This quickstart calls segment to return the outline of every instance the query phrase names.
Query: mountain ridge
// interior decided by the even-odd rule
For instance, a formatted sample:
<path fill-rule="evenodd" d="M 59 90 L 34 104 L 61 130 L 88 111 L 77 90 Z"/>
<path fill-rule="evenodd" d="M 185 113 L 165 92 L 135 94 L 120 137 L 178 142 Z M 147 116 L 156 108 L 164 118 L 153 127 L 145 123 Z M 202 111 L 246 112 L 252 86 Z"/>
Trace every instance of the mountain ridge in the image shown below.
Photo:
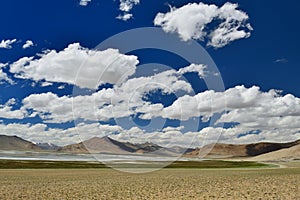
<path fill-rule="evenodd" d="M 206 155 L 205 158 L 220 158 L 243 157 L 253 157 L 266 154 L 271 152 L 275 152 L 283 149 L 287 149 L 300 144 L 300 139 L 292 142 L 282 143 L 262 142 L 249 144 L 226 144 L 220 143 L 207 145 L 201 148 L 190 148 L 186 149 L 181 147 L 167 148 L 148 142 L 140 144 L 135 144 L 128 142 L 121 142 L 113 139 L 107 136 L 102 138 L 94 137 L 76 144 L 72 144 L 61 147 L 52 144 L 40 143 L 35 144 L 29 141 L 23 139 L 17 136 L 12 136 L 0 135 L 0 150 L 9 150 L 32 151 L 50 151 L 64 153 L 75 153 L 73 154 L 82 153 L 97 153 L 120 154 L 141 154 L 158 152 L 162 155 L 177 155 L 182 154 L 186 157 L 198 157 L 202 155 Z"/>
<path fill-rule="evenodd" d="M 74 152 L 79 153 L 106 153 L 121 154 L 140 153 L 144 153 L 153 152 L 162 148 L 164 148 L 157 145 L 156 145 L 152 143 L 134 144 L 127 142 L 122 142 L 118 141 L 106 136 L 101 138 L 97 137 L 92 138 L 76 144 L 73 144 L 62 147 L 57 150 L 60 152 L 65 152 L 70 153 Z"/>
<path fill-rule="evenodd" d="M 23 139 L 17 136 L 14 136 L 0 135 L 0 150 L 11 150 L 28 151 L 33 151 L 42 150 L 39 146 L 29 141 Z"/>
<path fill-rule="evenodd" d="M 207 154 L 206 158 L 207 157 L 213 158 L 216 157 L 225 157 L 223 158 L 230 157 L 247 157 L 256 156 L 267 153 L 291 147 L 300 144 L 300 140 L 296 140 L 296 141 L 284 143 L 263 142 L 247 144 L 227 144 L 221 143 L 213 144 L 209 144 L 201 148 L 196 148 L 195 150 L 188 153 L 186 155 L 191 157 L 203 154 Z"/>

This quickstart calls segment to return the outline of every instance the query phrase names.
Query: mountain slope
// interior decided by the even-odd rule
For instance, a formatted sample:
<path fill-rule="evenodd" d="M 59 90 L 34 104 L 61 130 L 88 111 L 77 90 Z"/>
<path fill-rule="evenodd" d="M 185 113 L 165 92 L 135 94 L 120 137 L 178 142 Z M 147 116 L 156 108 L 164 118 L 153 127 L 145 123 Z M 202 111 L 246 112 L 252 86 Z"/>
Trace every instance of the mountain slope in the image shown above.
<path fill-rule="evenodd" d="M 248 144 L 235 145 L 231 144 L 223 144 L 207 145 L 204 147 L 199 149 L 199 148 L 186 154 L 188 156 L 198 156 L 200 152 L 200 154 L 208 154 L 206 157 L 212 158 L 217 157 L 242 157 L 255 156 L 286 148 L 289 148 L 298 144 L 300 144 L 300 143 L 299 139 L 298 141 L 286 143 L 270 143 L 264 142 L 260 143 Z"/>
<path fill-rule="evenodd" d="M 161 148 L 160 146 L 150 143 L 138 144 L 132 144 L 127 142 L 125 143 L 114 140 L 108 137 L 98 138 L 99 137 L 95 137 L 88 140 L 75 144 L 65 146 L 58 149 L 59 152 L 78 153 L 105 153 L 120 154 L 139 153 L 143 153 L 152 152 L 157 150 Z"/>
<path fill-rule="evenodd" d="M 51 143 L 37 143 L 36 145 L 40 147 L 41 149 L 49 151 L 54 151 L 59 149 L 59 146 L 55 145 Z"/>
<path fill-rule="evenodd" d="M 116 145 L 114 145 L 112 141 L 108 137 L 100 138 L 95 137 L 88 140 L 81 142 L 77 144 L 68 145 L 60 148 L 57 150 L 61 152 L 76 153 L 122 153 L 127 153 L 127 151 L 123 150 L 119 147 Z"/>
<path fill-rule="evenodd" d="M 31 142 L 25 140 L 21 138 L 16 136 L 12 136 L 0 135 L 0 150 L 11 150 L 28 151 L 34 151 L 43 150 L 38 146 L 36 145 Z"/>
<path fill-rule="evenodd" d="M 300 160 L 300 144 L 296 145 L 289 148 L 283 149 L 276 151 L 271 152 L 254 157 L 249 159 L 249 160 L 254 161 L 270 161 L 287 160 Z"/>
<path fill-rule="evenodd" d="M 158 145 L 152 143 L 134 144 L 127 142 L 122 142 L 114 140 L 108 137 L 99 138 L 97 137 L 75 144 L 59 147 L 49 144 L 39 144 L 40 146 L 16 136 L 10 136 L 0 135 L 0 150 L 38 151 L 42 151 L 46 149 L 49 151 L 54 151 L 70 153 L 102 153 L 123 154 L 140 153 L 138 154 L 148 153 L 152 153 L 154 152 L 161 155 L 172 156 L 177 156 L 184 153 L 184 156 L 191 157 L 195 157 L 199 156 L 199 153 L 204 154 L 208 153 L 205 158 L 219 158 L 242 157 L 252 157 L 258 161 L 285 159 L 300 159 L 300 140 L 294 142 L 284 143 L 268 143 L 264 142 L 260 143 L 238 145 L 228 144 L 223 144 L 207 145 L 203 148 L 191 149 L 186 150 L 180 147 L 164 148 Z"/>

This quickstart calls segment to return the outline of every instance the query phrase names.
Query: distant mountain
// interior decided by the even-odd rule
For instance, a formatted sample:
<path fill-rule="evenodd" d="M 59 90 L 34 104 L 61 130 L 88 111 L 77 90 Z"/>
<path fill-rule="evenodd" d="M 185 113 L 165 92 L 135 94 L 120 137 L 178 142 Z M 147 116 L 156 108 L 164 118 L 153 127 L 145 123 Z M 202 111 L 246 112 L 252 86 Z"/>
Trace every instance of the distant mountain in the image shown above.
<path fill-rule="evenodd" d="M 58 149 L 59 152 L 76 153 L 104 153 L 121 154 L 140 153 L 144 153 L 153 152 L 162 148 L 162 147 L 159 146 L 152 143 L 136 144 L 134 144 L 126 142 L 125 143 L 114 140 L 108 137 L 98 138 L 99 137 L 95 137 L 88 140 L 75 144 L 65 146 Z"/>
<path fill-rule="evenodd" d="M 202 154 L 207 158 L 220 158 L 243 157 L 250 157 L 259 160 L 290 159 L 300 159 L 300 140 L 294 142 L 284 143 L 269 143 L 265 142 L 250 144 L 242 144 L 238 145 L 232 144 L 212 144 L 199 148 L 194 149 L 190 148 L 186 149 L 178 146 L 169 148 L 164 148 L 153 143 L 134 144 L 129 142 L 121 142 L 108 137 L 99 138 L 95 137 L 77 144 L 73 144 L 62 147 L 47 143 L 41 143 L 35 144 L 16 136 L 10 136 L 0 135 L 0 150 L 38 151 L 49 151 L 69 153 L 95 153 L 128 154 L 136 153 L 137 154 L 152 153 L 157 155 L 174 156 L 179 156 L 182 154 L 186 157 L 197 157 Z"/>
<path fill-rule="evenodd" d="M 257 156 L 254 157 L 249 159 L 251 161 L 283 161 L 300 160 L 300 144 L 296 145 L 291 147 L 271 152 Z"/>
<path fill-rule="evenodd" d="M 0 135 L 0 150 L 11 150 L 28 151 L 37 151 L 42 150 L 40 147 L 36 145 L 31 142 L 25 140 L 21 138 L 16 136 L 12 136 Z"/>
<path fill-rule="evenodd" d="M 81 142 L 77 144 L 73 144 L 62 147 L 58 149 L 59 152 L 76 153 L 114 153 L 118 154 L 122 153 L 123 154 L 128 152 L 113 143 L 113 140 L 108 137 L 98 138 L 99 137 L 95 137 L 88 140 Z"/>
<path fill-rule="evenodd" d="M 166 148 L 166 150 L 167 150 L 174 153 L 179 154 L 187 154 L 192 152 L 196 150 L 197 149 L 191 148 L 186 148 L 178 146 L 174 146 L 172 147 Z"/>
<path fill-rule="evenodd" d="M 41 149 L 51 151 L 58 150 L 60 147 L 51 143 L 37 143 L 36 145 L 40 147 Z"/>
<path fill-rule="evenodd" d="M 212 158 L 217 158 L 236 157 L 240 157 L 255 156 L 271 152 L 286 148 L 289 148 L 294 146 L 300 144 L 300 140 L 298 140 L 298 141 L 286 143 L 268 143 L 266 142 L 250 144 L 243 144 L 239 145 L 229 144 L 218 144 L 212 145 L 214 144 L 207 145 L 202 148 L 198 148 L 186 154 L 188 156 L 197 156 L 200 154 L 204 155 L 207 154 L 207 156 L 205 157 Z"/>

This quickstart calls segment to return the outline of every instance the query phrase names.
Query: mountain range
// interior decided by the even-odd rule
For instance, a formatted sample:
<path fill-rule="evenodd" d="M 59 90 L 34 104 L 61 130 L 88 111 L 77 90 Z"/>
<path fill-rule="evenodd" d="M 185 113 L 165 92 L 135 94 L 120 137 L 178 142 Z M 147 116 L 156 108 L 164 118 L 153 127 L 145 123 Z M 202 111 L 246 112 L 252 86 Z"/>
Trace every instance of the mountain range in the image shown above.
<path fill-rule="evenodd" d="M 212 158 L 215 157 L 219 158 L 222 157 L 247 157 L 251 156 L 252 157 L 271 152 L 274 152 L 283 149 L 289 148 L 300 144 L 300 140 L 297 141 L 285 143 L 270 143 L 264 142 L 249 144 L 213 144 L 207 145 L 202 148 L 198 148 L 186 154 L 192 156 L 193 156 L 206 153 L 209 151 L 208 156 Z"/>
<path fill-rule="evenodd" d="M 9 150 L 26 151 L 41 151 L 42 149 L 42 148 L 35 144 L 31 142 L 25 140 L 21 138 L 16 136 L 12 136 L 0 135 L 0 150 Z"/>
<path fill-rule="evenodd" d="M 133 144 L 128 142 L 120 142 L 112 139 L 108 137 L 103 137 L 101 138 L 95 137 L 88 140 L 79 143 L 65 146 L 58 149 L 59 152 L 78 153 L 109 153 L 118 154 L 139 153 L 147 153 L 156 151 L 162 148 L 161 146 L 156 145 L 152 143 L 137 144 Z"/>
<path fill-rule="evenodd" d="M 220 158 L 249 157 L 253 158 L 252 160 L 262 161 L 265 160 L 278 160 L 287 158 L 292 159 L 300 159 L 300 140 L 286 143 L 268 143 L 264 142 L 249 144 L 212 144 L 199 148 L 192 149 L 192 148 L 187 149 L 179 147 L 166 148 L 152 143 L 135 144 L 127 142 L 121 142 L 108 137 L 104 137 L 100 138 L 96 137 L 90 139 L 82 142 L 61 147 L 52 144 L 44 143 L 39 143 L 35 144 L 16 136 L 10 136 L 0 135 L 0 150 L 36 151 L 45 151 L 76 154 L 77 153 L 95 153 L 118 154 L 135 154 L 154 153 L 159 152 L 160 155 L 167 155 L 172 156 L 182 154 L 186 157 L 196 157 L 202 154 L 206 154 L 206 158 Z"/>

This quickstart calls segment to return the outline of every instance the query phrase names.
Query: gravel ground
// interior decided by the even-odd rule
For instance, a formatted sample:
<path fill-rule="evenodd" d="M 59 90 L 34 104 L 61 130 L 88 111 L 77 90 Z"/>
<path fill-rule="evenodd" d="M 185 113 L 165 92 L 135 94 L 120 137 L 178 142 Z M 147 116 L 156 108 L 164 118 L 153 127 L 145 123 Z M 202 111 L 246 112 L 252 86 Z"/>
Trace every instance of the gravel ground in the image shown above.
<path fill-rule="evenodd" d="M 123 173 L 108 169 L 51 170 L 0 170 L 0 199 L 53 199 L 57 200 L 78 199 L 137 199 L 185 199 L 264 199 L 281 199 L 286 200 L 291 199 L 300 200 L 300 168 L 279 168 L 277 169 L 249 169 L 237 170 L 230 169 L 224 170 L 168 169 L 146 174 L 131 174 Z"/>

